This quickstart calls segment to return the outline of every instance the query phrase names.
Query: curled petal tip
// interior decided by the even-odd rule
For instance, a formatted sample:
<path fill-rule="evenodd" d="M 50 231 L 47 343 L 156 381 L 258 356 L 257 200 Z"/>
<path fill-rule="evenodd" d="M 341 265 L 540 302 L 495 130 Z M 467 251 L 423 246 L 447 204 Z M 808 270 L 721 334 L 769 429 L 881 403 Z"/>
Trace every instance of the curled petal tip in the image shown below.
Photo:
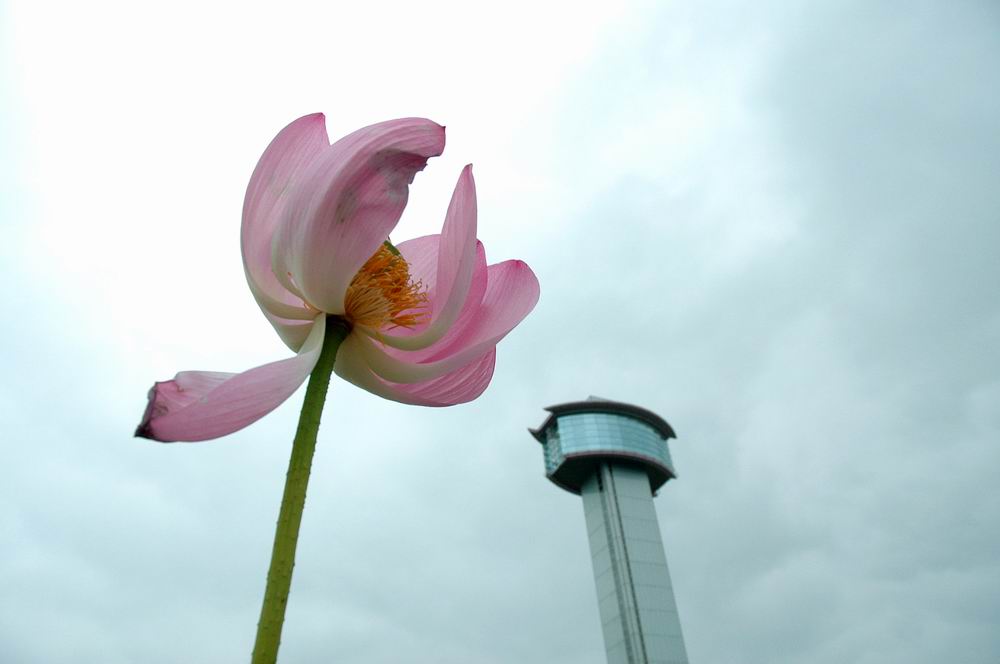
<path fill-rule="evenodd" d="M 151 423 L 155 413 L 166 410 L 161 406 L 157 410 L 157 398 L 161 382 L 156 382 L 152 388 L 148 391 L 148 402 L 141 421 L 135 430 L 134 437 L 152 440 L 158 440 L 152 430 Z"/>

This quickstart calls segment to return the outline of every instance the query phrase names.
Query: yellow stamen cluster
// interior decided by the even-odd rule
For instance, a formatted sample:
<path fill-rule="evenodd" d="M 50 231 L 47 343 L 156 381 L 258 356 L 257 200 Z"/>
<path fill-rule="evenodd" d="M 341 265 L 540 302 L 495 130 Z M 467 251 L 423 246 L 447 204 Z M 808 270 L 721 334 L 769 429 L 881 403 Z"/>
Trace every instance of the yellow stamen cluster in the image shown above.
<path fill-rule="evenodd" d="M 385 242 L 362 267 L 352 281 L 345 294 L 345 316 L 352 324 L 363 326 L 375 331 L 396 327 L 412 328 L 419 323 L 428 315 L 426 290 L 420 281 L 413 282 L 410 276 L 408 264 L 391 245 Z"/>

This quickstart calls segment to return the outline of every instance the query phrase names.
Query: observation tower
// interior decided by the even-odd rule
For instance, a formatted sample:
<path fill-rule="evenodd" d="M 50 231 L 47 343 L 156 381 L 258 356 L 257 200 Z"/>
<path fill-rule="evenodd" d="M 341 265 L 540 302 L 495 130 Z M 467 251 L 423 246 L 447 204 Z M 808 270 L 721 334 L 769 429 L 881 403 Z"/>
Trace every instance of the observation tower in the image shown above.
<path fill-rule="evenodd" d="M 546 409 L 550 414 L 538 428 L 528 430 L 543 446 L 546 476 L 560 488 L 582 497 L 608 664 L 689 664 L 652 497 L 668 480 L 676 478 L 666 441 L 676 437 L 670 425 L 655 413 L 633 405 L 591 397 L 586 400 L 555 405 Z"/>

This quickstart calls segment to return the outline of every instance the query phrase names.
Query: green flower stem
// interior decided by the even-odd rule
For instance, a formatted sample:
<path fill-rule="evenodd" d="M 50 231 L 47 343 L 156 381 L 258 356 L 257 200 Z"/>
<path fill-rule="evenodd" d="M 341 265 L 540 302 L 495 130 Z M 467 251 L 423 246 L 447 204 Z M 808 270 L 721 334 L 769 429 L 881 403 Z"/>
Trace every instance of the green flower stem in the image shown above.
<path fill-rule="evenodd" d="M 276 661 L 291 582 L 297 543 L 316 440 L 331 375 L 339 346 L 350 330 L 342 319 L 328 315 L 323 345 L 320 356 L 309 380 L 292 449 L 277 525 L 265 593 L 252 656 L 252 664 L 274 664 Z"/>

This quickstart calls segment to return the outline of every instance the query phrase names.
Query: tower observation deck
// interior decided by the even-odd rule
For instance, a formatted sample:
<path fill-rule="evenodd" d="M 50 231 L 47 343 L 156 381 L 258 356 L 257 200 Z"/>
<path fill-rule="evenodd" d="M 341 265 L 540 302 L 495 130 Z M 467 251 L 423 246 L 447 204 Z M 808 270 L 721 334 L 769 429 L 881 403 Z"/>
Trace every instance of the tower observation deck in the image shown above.
<path fill-rule="evenodd" d="M 689 664 L 652 497 L 668 481 L 676 477 L 666 441 L 676 436 L 669 424 L 656 414 L 634 405 L 590 397 L 586 400 L 547 407 L 550 416 L 536 429 L 528 429 L 543 446 L 546 476 L 559 487 L 582 497 L 608 664 Z"/>

